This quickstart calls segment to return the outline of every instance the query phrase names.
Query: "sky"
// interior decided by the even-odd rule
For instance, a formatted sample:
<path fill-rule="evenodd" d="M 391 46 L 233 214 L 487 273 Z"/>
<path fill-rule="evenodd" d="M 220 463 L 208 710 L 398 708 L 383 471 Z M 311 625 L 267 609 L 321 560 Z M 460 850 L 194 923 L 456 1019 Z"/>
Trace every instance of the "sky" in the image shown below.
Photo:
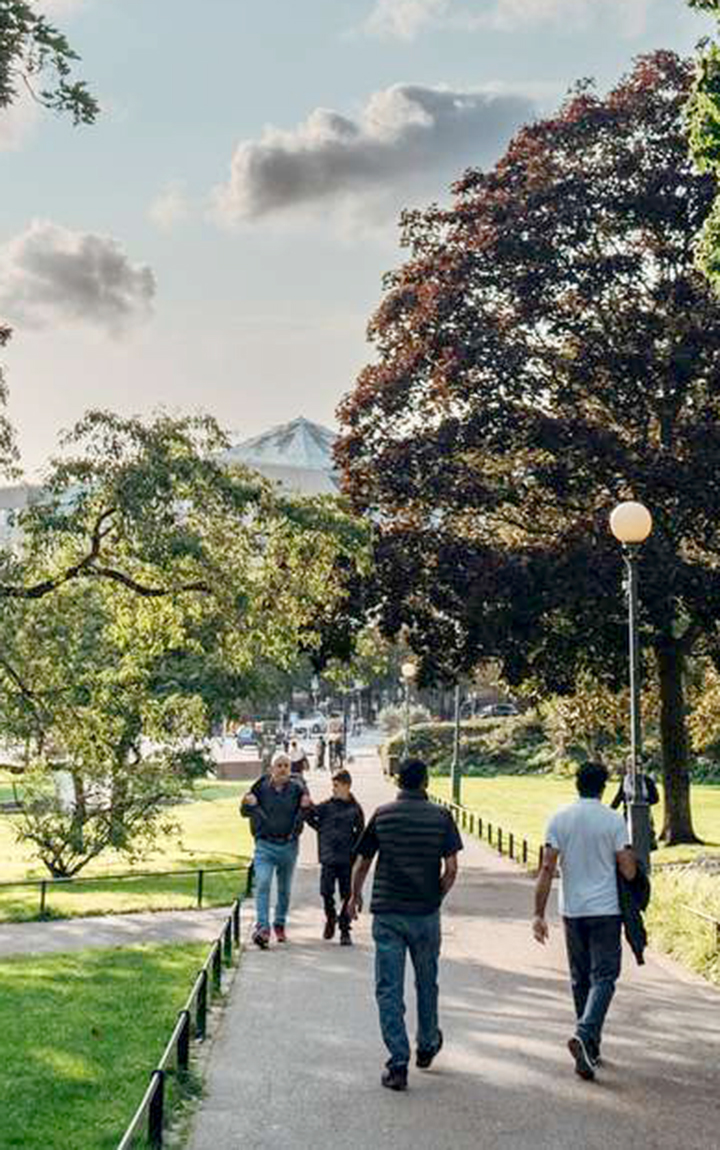
<path fill-rule="evenodd" d="M 37 478 L 57 447 L 59 435 L 93 406 L 128 414 L 210 412 L 238 441 L 301 415 L 332 427 L 336 406 L 372 354 L 364 332 L 381 297 L 383 274 L 403 261 L 397 220 L 401 209 L 443 200 L 465 166 L 491 166 L 522 122 L 552 111 L 574 80 L 594 76 L 603 90 L 615 83 L 637 55 L 663 47 L 689 53 L 712 25 L 680 0 L 261 0 L 37 0 L 83 58 L 78 70 L 102 104 L 95 126 L 74 127 L 68 118 L 41 111 L 28 98 L 0 116 L 0 314 L 15 330 L 3 360 L 10 390 L 9 413 L 17 428 L 27 478 Z"/>

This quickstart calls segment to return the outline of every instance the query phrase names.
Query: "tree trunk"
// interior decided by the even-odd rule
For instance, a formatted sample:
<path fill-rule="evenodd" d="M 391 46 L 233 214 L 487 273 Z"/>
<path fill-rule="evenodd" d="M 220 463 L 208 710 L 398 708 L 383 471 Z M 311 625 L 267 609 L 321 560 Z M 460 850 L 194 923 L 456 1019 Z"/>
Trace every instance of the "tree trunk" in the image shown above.
<path fill-rule="evenodd" d="M 681 645 L 676 640 L 667 640 L 657 648 L 661 701 L 661 737 L 663 776 L 665 803 L 665 817 L 661 837 L 667 845 L 699 842 L 693 830 L 690 799 L 689 746 L 685 715 L 684 682 L 685 655 Z"/>

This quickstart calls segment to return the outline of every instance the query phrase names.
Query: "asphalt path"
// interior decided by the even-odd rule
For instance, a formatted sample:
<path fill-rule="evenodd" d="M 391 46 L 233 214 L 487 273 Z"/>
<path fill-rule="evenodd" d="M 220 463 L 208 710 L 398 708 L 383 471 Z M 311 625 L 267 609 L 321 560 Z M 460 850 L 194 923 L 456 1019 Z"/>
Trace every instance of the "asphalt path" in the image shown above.
<path fill-rule="evenodd" d="M 373 994 L 371 925 L 365 915 L 356 926 L 353 949 L 323 941 L 314 836 L 308 829 L 303 837 L 287 946 L 262 953 L 251 946 L 243 958 L 209 1058 L 205 1097 L 195 1117 L 190 1150 L 340 1150 L 460 1150 L 467 1147 L 518 1150 L 717 1150 L 720 1146 L 720 993 L 667 960 L 651 956 L 643 968 L 626 952 L 624 974 L 605 1029 L 604 1064 L 593 1084 L 577 1079 L 566 1045 L 574 1024 L 561 933 L 552 920 L 550 944 L 540 948 L 530 937 L 531 879 L 518 868 L 468 838 L 461 860 L 461 876 L 445 907 L 441 991 L 441 1019 L 446 1046 L 428 1073 L 412 1069 L 406 1095 L 382 1090 L 378 1079 L 386 1056 L 380 1040 Z M 356 792 L 368 812 L 389 794 L 375 759 L 367 756 L 352 763 Z M 310 784 L 316 799 L 328 792 L 327 778 L 314 776 Z M 408 973 L 409 1024 L 415 1030 Z"/>

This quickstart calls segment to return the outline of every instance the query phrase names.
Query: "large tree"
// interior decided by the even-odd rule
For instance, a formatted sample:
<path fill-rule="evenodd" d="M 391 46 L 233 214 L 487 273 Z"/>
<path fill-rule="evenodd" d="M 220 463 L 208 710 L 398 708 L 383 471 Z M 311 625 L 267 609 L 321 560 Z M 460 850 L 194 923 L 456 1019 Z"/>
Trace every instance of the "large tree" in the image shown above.
<path fill-rule="evenodd" d="M 608 514 L 619 500 L 637 497 L 651 508 L 656 525 L 640 559 L 642 656 L 657 665 L 661 691 L 661 729 L 668 843 L 693 840 L 683 671 L 690 652 L 704 652 L 720 666 L 720 487 L 720 306 L 694 263 L 694 240 L 712 205 L 714 181 L 696 172 L 689 158 L 684 116 L 694 66 L 665 51 L 646 57 L 603 99 L 585 82 L 572 91 L 555 116 L 521 129 L 493 171 L 469 170 L 455 187 L 452 205 L 406 215 L 403 237 L 411 258 L 387 278 L 385 297 L 369 328 L 378 352 L 341 408 L 344 430 L 338 453 L 355 507 L 372 513 L 378 526 L 377 558 L 384 626 L 389 632 L 405 627 L 424 662 L 423 676 L 453 678 L 483 657 L 498 657 L 511 684 L 534 679 L 549 692 L 569 692 L 584 667 L 617 688 L 626 680 L 626 628 L 620 551 L 608 531 Z"/>
<path fill-rule="evenodd" d="M 346 592 L 338 570 L 365 561 L 365 530 L 334 500 L 286 499 L 258 476 L 240 468 L 227 468 L 219 454 L 226 441 L 212 420 L 159 417 L 149 423 L 96 412 L 82 421 L 68 439 L 66 457 L 55 465 L 34 504 L 23 513 L 21 545 L 3 555 L 0 570 L 0 740 L 22 746 L 27 770 L 21 783 L 26 805 L 19 828 L 54 874 L 72 874 L 109 846 L 133 855 L 153 840 L 169 799 L 177 797 L 203 763 L 187 741 L 205 737 L 222 718 L 231 717 L 255 681 L 258 666 L 291 667 L 300 648 L 319 646 L 325 622 Z M 59 762 L 73 780 L 71 801 L 51 792 Z"/>

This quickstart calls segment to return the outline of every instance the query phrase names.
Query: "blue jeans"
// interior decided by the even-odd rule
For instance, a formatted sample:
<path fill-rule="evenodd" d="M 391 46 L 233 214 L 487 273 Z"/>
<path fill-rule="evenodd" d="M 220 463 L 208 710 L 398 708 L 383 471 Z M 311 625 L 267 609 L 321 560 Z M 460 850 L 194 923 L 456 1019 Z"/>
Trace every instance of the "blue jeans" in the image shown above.
<path fill-rule="evenodd" d="M 264 839 L 257 839 L 255 847 L 254 870 L 256 913 L 257 928 L 265 930 L 270 930 L 270 898 L 273 875 L 276 874 L 277 896 L 274 920 L 274 926 L 284 926 L 286 922 L 290 899 L 292 880 L 298 854 L 298 839 L 287 842 L 276 842 Z"/>
<path fill-rule="evenodd" d="M 394 1068 L 407 1067 L 410 1057 L 410 1048 L 404 1018 L 405 1014 L 404 987 L 406 955 L 409 950 L 415 974 L 417 1001 L 417 1047 L 422 1050 L 431 1050 L 438 1044 L 438 967 L 441 939 L 440 910 L 425 915 L 377 914 L 373 917 L 373 936 L 376 947 L 375 969 L 376 993 L 382 1036 L 390 1055 L 387 1065 Z"/>
<path fill-rule="evenodd" d="M 613 915 L 564 919 L 566 942 L 577 1022 L 577 1033 L 595 1052 L 599 1051 L 603 1025 L 621 969 L 621 917 Z"/>

